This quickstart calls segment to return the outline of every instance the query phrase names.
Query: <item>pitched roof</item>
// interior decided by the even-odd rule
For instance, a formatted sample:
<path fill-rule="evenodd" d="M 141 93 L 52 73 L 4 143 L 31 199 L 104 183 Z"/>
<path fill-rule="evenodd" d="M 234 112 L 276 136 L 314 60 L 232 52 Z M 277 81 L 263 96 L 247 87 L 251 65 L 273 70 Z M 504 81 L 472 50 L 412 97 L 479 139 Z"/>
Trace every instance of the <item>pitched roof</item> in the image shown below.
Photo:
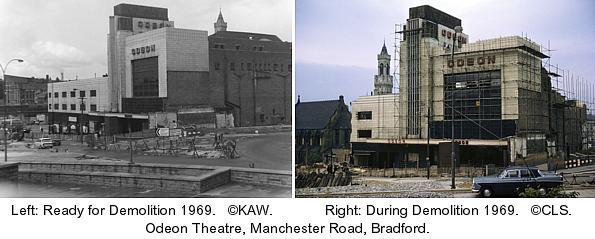
<path fill-rule="evenodd" d="M 224 22 L 224 21 L 221 10 L 220 11 L 218 17 L 217 22 Z"/>
<path fill-rule="evenodd" d="M 384 55 L 388 55 L 387 49 L 385 45 L 385 43 L 383 43 L 383 48 L 382 46 L 381 53 L 379 54 Z"/>
<path fill-rule="evenodd" d="M 256 33 L 246 32 L 224 31 L 219 31 L 208 37 L 227 38 L 232 38 L 248 40 L 263 41 L 277 41 L 281 42 L 282 40 L 278 37 L 276 35 L 266 34 Z"/>
<path fill-rule="evenodd" d="M 295 117 L 296 121 L 295 125 L 296 129 L 321 129 L 325 128 L 329 121 L 331 117 L 337 109 L 342 102 L 339 100 L 330 100 L 326 101 L 302 102 L 295 105 Z"/>

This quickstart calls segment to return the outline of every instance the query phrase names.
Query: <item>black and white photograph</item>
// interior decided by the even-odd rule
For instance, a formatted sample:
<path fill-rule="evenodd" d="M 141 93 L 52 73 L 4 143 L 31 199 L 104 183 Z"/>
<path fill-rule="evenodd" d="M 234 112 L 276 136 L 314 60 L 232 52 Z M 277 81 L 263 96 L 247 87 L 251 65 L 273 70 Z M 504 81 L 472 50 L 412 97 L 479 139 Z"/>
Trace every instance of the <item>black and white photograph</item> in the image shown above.
<path fill-rule="evenodd" d="M 2 159 L 0 165 L 0 197 L 292 197 L 292 38 L 293 0 L 210 1 L 118 1 L 84 0 L 29 1 L 1 0 L 0 5 L 0 61 L 2 72 L 0 110 L 2 117 Z"/>

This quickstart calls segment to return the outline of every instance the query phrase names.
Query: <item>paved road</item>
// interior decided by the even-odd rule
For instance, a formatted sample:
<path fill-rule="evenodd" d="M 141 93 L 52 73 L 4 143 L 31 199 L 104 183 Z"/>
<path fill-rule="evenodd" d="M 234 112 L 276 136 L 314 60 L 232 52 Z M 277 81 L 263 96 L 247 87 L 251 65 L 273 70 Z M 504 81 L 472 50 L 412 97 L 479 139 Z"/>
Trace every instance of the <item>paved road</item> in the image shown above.
<path fill-rule="evenodd" d="M 249 167 L 253 163 L 255 168 L 279 170 L 292 170 L 291 147 L 291 132 L 281 132 L 277 133 L 261 134 L 246 138 L 239 141 L 237 150 L 241 158 L 233 159 L 196 158 L 189 156 L 159 156 L 135 154 L 133 156 L 134 161 L 140 163 L 155 163 L 184 164 L 218 166 L 243 167 Z M 71 145 L 58 147 L 63 149 L 67 146 L 70 152 L 74 152 L 92 155 L 123 160 L 129 160 L 130 156 L 129 151 L 122 150 L 116 151 L 94 150 L 84 146 Z"/>
<path fill-rule="evenodd" d="M 251 138 L 238 144 L 238 151 L 241 155 L 240 160 L 254 163 L 255 168 L 281 169 L 284 170 L 292 170 L 291 147 L 291 132 L 270 134 L 263 136 Z"/>

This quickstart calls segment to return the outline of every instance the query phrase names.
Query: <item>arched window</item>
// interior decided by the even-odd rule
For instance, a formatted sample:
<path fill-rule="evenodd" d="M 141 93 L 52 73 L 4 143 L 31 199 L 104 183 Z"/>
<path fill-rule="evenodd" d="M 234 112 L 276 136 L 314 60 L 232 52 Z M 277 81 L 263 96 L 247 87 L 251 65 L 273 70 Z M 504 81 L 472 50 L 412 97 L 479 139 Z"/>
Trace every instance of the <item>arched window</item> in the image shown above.
<path fill-rule="evenodd" d="M 386 75 L 390 75 L 390 65 L 387 64 L 386 73 Z"/>
<path fill-rule="evenodd" d="M 384 70 L 384 65 L 382 64 L 379 65 L 379 70 L 378 75 L 382 75 L 382 74 Z"/>

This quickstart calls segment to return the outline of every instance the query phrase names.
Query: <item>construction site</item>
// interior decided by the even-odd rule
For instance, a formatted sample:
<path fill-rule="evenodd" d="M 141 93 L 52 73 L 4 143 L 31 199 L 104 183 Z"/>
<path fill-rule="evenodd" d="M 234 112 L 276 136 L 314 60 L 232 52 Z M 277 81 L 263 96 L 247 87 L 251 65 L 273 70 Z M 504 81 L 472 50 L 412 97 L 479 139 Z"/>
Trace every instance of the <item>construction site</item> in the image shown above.
<path fill-rule="evenodd" d="M 406 24 L 395 24 L 392 58 L 384 45 L 378 56 L 378 72 L 374 81 L 374 94 L 360 97 L 352 103 L 351 157 L 348 162 L 354 175 L 377 177 L 449 176 L 453 167 L 456 175 L 470 177 L 492 173 L 501 168 L 512 165 L 537 165 L 546 170 L 565 169 L 570 161 L 590 158 L 592 131 L 587 128 L 587 115 L 591 115 L 594 104 L 594 86 L 588 80 L 574 74 L 555 63 L 550 44 L 540 45 L 524 35 L 495 38 L 468 42 L 469 36 L 462 31 L 461 20 L 430 6 L 425 5 L 409 9 L 409 17 Z"/>

